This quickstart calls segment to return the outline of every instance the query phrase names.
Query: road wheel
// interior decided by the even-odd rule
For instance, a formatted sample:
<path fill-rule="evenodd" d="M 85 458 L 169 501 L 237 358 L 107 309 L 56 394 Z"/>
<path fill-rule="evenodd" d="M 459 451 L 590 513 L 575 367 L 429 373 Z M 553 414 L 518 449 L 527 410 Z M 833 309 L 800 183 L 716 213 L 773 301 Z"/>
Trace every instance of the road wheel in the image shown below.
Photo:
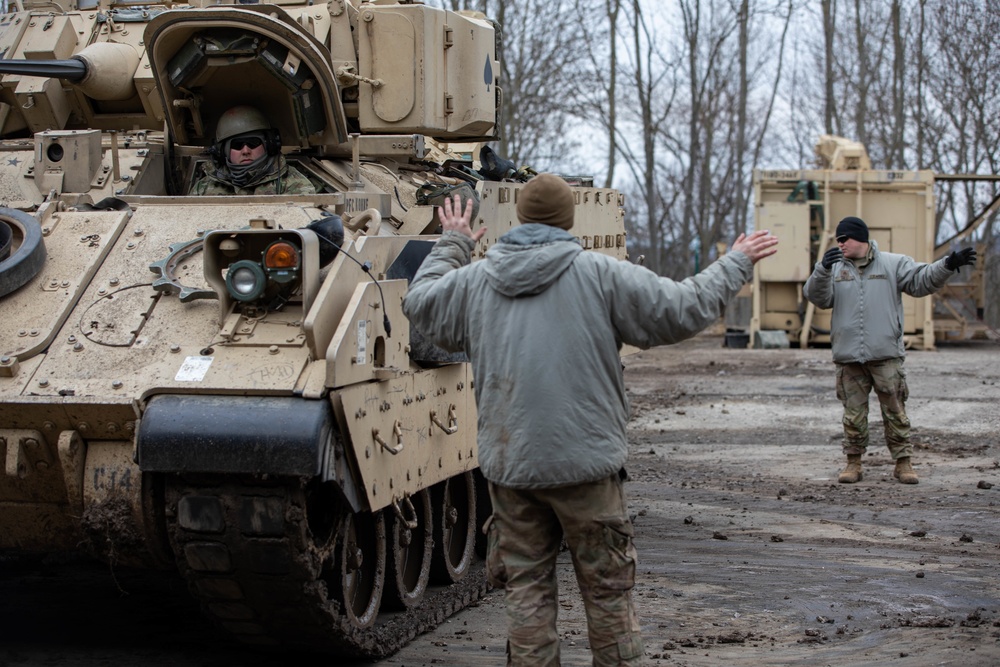
<path fill-rule="evenodd" d="M 401 502 L 399 509 L 394 509 L 388 527 L 389 545 L 387 557 L 386 591 L 383 599 L 386 607 L 396 610 L 412 608 L 421 601 L 429 583 L 433 548 L 433 517 L 430 493 L 425 489 Z"/>
<path fill-rule="evenodd" d="M 448 479 L 435 485 L 432 495 L 434 508 L 435 544 L 431 575 L 433 581 L 440 583 L 452 583 L 460 581 L 468 572 L 472 563 L 475 549 L 476 517 L 476 494 L 474 478 L 472 472 L 467 472 Z"/>
<path fill-rule="evenodd" d="M 355 628 L 366 628 L 372 625 L 377 617 L 385 582 L 386 560 L 386 530 L 383 512 L 346 514 L 340 533 L 340 540 L 337 549 L 339 596 L 345 614 Z"/>

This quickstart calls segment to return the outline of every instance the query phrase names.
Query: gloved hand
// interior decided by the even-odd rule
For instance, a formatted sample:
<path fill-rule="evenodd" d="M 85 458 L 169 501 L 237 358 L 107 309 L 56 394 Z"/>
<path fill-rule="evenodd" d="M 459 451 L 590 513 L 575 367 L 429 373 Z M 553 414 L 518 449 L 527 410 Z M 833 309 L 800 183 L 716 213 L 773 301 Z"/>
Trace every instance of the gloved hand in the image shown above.
<path fill-rule="evenodd" d="M 835 263 L 843 259 L 843 251 L 838 247 L 832 247 L 825 253 L 821 261 L 822 266 L 829 271 Z"/>
<path fill-rule="evenodd" d="M 975 249 L 970 247 L 957 251 L 951 252 L 945 259 L 945 266 L 950 270 L 957 270 L 962 266 L 975 264 L 977 257 Z"/>

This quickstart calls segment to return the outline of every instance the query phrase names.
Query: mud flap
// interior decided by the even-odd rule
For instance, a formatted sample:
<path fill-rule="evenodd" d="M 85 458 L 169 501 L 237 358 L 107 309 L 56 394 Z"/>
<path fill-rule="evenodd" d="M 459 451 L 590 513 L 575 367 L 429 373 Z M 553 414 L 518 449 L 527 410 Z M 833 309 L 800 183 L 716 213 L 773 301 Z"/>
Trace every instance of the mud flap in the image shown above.
<path fill-rule="evenodd" d="M 334 421 L 332 410 L 327 401 L 275 396 L 201 396 L 161 395 L 151 399 L 141 420 L 137 442 L 139 468 L 145 472 L 181 472 L 236 473 L 315 476 L 320 473 L 332 440 Z"/>

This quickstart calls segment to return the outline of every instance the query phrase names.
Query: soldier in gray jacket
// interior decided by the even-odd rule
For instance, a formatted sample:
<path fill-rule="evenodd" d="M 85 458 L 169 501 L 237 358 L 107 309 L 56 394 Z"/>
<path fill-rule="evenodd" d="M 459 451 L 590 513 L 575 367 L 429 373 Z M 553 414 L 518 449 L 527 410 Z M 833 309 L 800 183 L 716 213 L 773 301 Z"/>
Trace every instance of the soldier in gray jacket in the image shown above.
<path fill-rule="evenodd" d="M 862 480 L 861 459 L 869 443 L 868 418 L 869 395 L 873 387 L 880 402 L 887 446 L 895 462 L 894 475 L 903 484 L 917 484 L 919 480 L 911 465 L 910 423 L 904 409 L 908 391 L 903 363 L 904 358 L 902 293 L 917 297 L 930 295 L 945 284 L 952 272 L 963 266 L 975 263 L 977 253 L 971 248 L 953 252 L 940 261 L 929 264 L 917 262 L 908 256 L 880 251 L 875 241 L 869 239 L 869 229 L 861 218 L 850 216 L 840 220 L 836 230 L 837 245 L 825 253 L 803 288 L 804 297 L 820 308 L 833 308 L 831 327 L 831 346 L 837 369 L 836 392 L 844 407 L 843 427 L 844 431 L 843 450 L 849 463 L 839 477 L 840 483 L 855 483 Z"/>
<path fill-rule="evenodd" d="M 687 339 L 718 319 L 721 309 L 751 276 L 754 262 L 775 252 L 776 238 L 763 231 L 739 237 L 729 253 L 696 276 L 678 283 L 643 268 L 596 252 L 585 252 L 571 233 L 575 207 L 573 193 L 561 177 L 541 173 L 518 193 L 517 214 L 521 224 L 489 248 L 484 260 L 471 264 L 471 252 L 486 229 L 470 229 L 471 202 L 462 211 L 459 198 L 445 200 L 439 213 L 444 232 L 412 282 L 403 303 L 404 312 L 424 335 L 448 350 L 466 352 L 472 364 L 478 410 L 478 446 L 481 469 L 488 482 L 494 513 L 488 525 L 488 574 L 492 583 L 506 591 L 508 625 L 508 665 L 558 666 L 556 559 L 563 536 L 569 546 L 585 606 L 594 665 L 639 665 L 644 660 L 640 628 L 631 592 L 635 581 L 636 555 L 622 484 L 627 453 L 626 428 L 629 412 L 619 351 L 623 343 L 645 348 Z"/>

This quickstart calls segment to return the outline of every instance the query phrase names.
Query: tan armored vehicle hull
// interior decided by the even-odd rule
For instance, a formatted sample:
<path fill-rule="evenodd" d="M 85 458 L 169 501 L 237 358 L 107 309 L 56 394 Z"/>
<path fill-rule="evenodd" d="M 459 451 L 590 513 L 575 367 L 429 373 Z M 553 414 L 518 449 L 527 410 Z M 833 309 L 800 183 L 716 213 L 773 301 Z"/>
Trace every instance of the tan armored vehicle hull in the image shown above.
<path fill-rule="evenodd" d="M 521 181 L 488 180 L 458 142 L 485 143 L 495 135 L 499 55 L 495 26 L 485 19 L 414 5 L 283 5 L 139 10 L 126 7 L 52 13 L 50 6 L 16 15 L 0 35 L 10 55 L 42 70 L 0 69 L 0 145 L 0 290 L 0 550 L 41 553 L 82 548 L 112 563 L 179 569 L 212 620 L 247 643 L 376 656 L 387 654 L 485 592 L 478 530 L 490 509 L 477 461 L 474 380 L 465 361 L 427 344 L 402 315 L 401 300 L 438 227 L 426 193 L 459 191 L 478 200 L 477 224 L 489 224 L 481 251 L 516 223 L 514 208 Z M 256 105 L 275 124 L 283 158 L 308 178 L 316 194 L 189 196 L 190 183 L 210 164 L 214 118 L 235 104 Z M 625 258 L 621 197 L 616 191 L 577 186 L 576 232 L 586 247 Z"/>

